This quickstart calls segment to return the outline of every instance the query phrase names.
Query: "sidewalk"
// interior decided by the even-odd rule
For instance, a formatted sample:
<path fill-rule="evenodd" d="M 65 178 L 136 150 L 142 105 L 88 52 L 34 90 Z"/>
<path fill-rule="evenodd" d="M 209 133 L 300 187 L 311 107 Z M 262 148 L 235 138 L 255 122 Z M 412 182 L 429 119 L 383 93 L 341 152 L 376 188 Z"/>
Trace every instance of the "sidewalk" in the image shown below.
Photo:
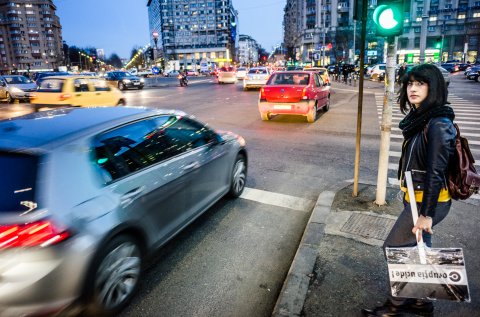
<path fill-rule="evenodd" d="M 396 218 L 401 211 L 403 206 L 398 194 L 398 188 L 387 188 L 387 205 L 381 207 L 374 205 L 376 184 L 359 184 L 359 197 L 352 198 L 353 184 L 344 182 L 329 191 L 322 192 L 306 227 L 303 238 L 279 296 L 272 316 L 361 316 L 360 309 L 364 307 L 369 308 L 382 304 L 386 297 L 388 281 L 386 265 L 381 246 Z M 477 296 L 480 286 L 480 261 L 479 256 L 480 242 L 478 228 L 480 221 L 480 208 L 478 200 L 454 201 L 448 217 L 435 228 L 434 247 L 462 247 L 466 257 L 466 266 L 472 303 L 462 303 L 439 301 L 435 303 L 435 316 L 480 316 L 480 301 Z"/>

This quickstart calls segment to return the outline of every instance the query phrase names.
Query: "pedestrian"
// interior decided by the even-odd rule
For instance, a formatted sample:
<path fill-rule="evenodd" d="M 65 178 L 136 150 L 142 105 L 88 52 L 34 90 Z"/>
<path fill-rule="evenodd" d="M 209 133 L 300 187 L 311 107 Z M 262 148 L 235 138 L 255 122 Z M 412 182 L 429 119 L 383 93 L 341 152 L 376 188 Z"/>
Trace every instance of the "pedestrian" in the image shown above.
<path fill-rule="evenodd" d="M 400 84 L 401 84 L 402 80 L 402 77 L 405 75 L 407 67 L 406 69 L 406 63 L 402 63 L 401 67 L 400 67 L 398 72 L 397 83 Z"/>
<path fill-rule="evenodd" d="M 450 210 L 451 198 L 446 184 L 449 161 L 453 157 L 456 132 L 453 124 L 454 112 L 447 101 L 448 91 L 442 74 L 436 65 L 422 64 L 412 68 L 402 79 L 398 99 L 402 113 L 406 114 L 405 118 L 398 124 L 404 137 L 398 173 L 401 189 L 404 193 L 403 203 L 404 208 L 394 225 L 384 243 L 383 248 L 390 247 L 414 247 L 417 243 L 415 232 L 419 229 L 426 245 L 431 248 L 432 244 L 433 227 L 445 218 Z M 426 300 L 394 297 L 390 295 L 384 304 L 374 309 L 362 309 L 363 316 L 400 316 L 404 313 L 408 313 L 426 316 L 433 316 L 433 302 Z M 405 171 L 411 171 L 419 215 L 417 222 L 413 224 L 405 177 Z"/>
<path fill-rule="evenodd" d="M 342 72 L 343 78 L 345 83 L 347 83 L 348 73 L 349 75 L 349 70 L 346 64 L 345 63 L 342 67 Z"/>

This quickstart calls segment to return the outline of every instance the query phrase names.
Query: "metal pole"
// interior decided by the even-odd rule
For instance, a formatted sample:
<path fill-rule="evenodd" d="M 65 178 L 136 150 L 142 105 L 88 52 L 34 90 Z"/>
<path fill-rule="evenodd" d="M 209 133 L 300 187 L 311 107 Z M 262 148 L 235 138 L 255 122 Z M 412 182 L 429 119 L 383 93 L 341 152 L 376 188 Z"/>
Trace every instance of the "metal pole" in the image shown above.
<path fill-rule="evenodd" d="M 321 3 L 321 8 L 323 16 L 322 20 L 323 28 L 323 41 L 322 46 L 323 44 L 322 57 L 322 66 L 325 66 L 325 42 L 326 32 L 325 27 L 326 29 L 325 18 L 325 13 L 323 1 Z"/>
<path fill-rule="evenodd" d="M 396 61 L 396 57 L 397 37 L 389 37 L 387 40 L 387 60 L 386 67 L 385 90 L 383 105 L 381 129 L 381 137 L 379 159 L 378 167 L 377 188 L 375 203 L 380 206 L 385 204 L 386 191 L 388 176 L 388 165 L 390 145 L 390 140 L 392 117 L 392 109 L 394 102 L 394 93 Z"/>
<path fill-rule="evenodd" d="M 355 64 L 355 57 L 356 45 L 355 41 L 356 43 L 356 22 L 354 19 L 353 24 L 354 29 L 353 38 L 353 59 L 352 64 Z"/>
<path fill-rule="evenodd" d="M 424 5 L 423 9 L 421 26 L 420 43 L 420 55 L 419 59 L 420 63 L 424 63 L 425 61 L 425 56 L 426 44 L 428 29 L 428 22 L 430 6 L 430 1 L 429 0 L 425 1 L 424 0 Z"/>
<path fill-rule="evenodd" d="M 81 54 L 79 51 L 79 63 L 80 69 L 79 69 L 81 72 L 82 68 Z"/>
<path fill-rule="evenodd" d="M 361 37 L 360 41 L 361 45 L 360 50 L 360 79 L 359 84 L 358 107 L 357 120 L 356 143 L 355 159 L 354 170 L 354 183 L 352 196 L 357 197 L 358 195 L 359 170 L 360 160 L 361 134 L 362 119 L 363 99 L 364 73 L 365 46 L 366 40 L 367 14 L 367 5 L 362 5 L 361 28 Z"/>

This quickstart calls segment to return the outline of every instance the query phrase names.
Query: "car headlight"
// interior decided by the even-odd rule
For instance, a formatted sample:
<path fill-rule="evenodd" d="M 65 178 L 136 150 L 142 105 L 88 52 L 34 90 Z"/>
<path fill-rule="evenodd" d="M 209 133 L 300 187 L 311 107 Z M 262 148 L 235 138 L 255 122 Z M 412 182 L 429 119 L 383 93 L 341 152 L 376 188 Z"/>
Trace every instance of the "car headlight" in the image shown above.
<path fill-rule="evenodd" d="M 144 83 L 145 79 L 144 81 L 144 78 L 140 78 L 140 82 L 143 83 Z"/>
<path fill-rule="evenodd" d="M 16 87 L 13 87 L 9 90 L 13 93 L 21 93 L 24 91 Z"/>
<path fill-rule="evenodd" d="M 129 83 L 132 81 L 128 79 L 123 79 L 123 82 L 125 83 Z"/>

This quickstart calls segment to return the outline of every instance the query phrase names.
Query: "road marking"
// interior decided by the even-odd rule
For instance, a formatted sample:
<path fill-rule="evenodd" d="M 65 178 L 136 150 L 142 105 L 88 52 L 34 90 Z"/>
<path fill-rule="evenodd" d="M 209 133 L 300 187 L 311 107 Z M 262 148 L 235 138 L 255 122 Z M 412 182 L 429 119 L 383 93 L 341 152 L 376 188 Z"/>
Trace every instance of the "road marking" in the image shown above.
<path fill-rule="evenodd" d="M 300 211 L 309 211 L 312 207 L 315 202 L 314 201 L 298 197 L 283 194 L 260 190 L 246 187 L 240 198 L 242 198 L 270 205 L 287 208 Z"/>

